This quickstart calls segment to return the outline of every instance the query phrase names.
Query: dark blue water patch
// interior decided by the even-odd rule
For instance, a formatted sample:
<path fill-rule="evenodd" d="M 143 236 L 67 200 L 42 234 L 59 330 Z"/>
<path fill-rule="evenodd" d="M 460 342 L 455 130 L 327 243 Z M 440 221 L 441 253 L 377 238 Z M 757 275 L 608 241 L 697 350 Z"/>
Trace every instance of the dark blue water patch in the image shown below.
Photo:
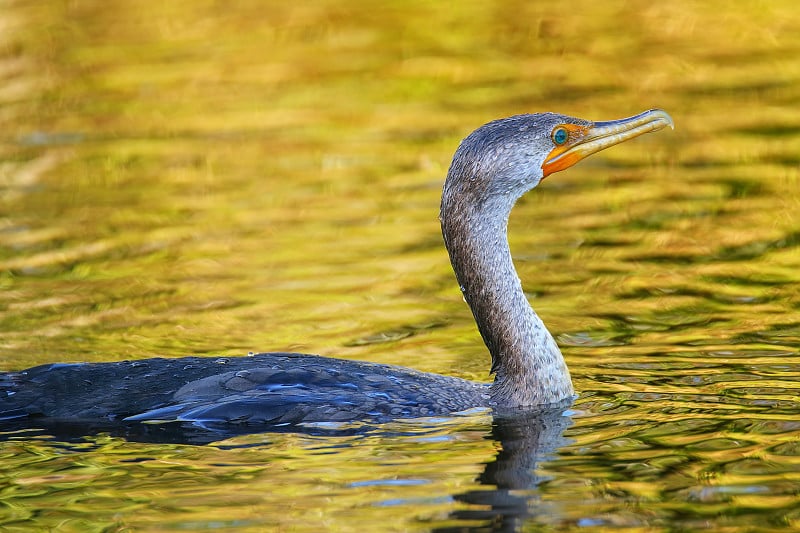
<path fill-rule="evenodd" d="M 429 484 L 431 481 L 424 479 L 379 479 L 377 480 L 369 480 L 353 482 L 348 485 L 351 487 L 364 487 L 369 486 L 369 487 L 392 486 L 416 486 Z"/>
<path fill-rule="evenodd" d="M 86 138 L 86 134 L 78 132 L 55 132 L 35 131 L 22 136 L 18 138 L 18 143 L 23 146 L 34 146 L 38 147 L 57 146 L 76 144 L 83 142 Z"/>
<path fill-rule="evenodd" d="M 374 502 L 372 504 L 373 506 L 380 507 L 404 506 L 409 505 L 433 505 L 444 504 L 452 502 L 454 498 L 448 497 L 430 497 L 424 498 L 402 498 L 390 499 Z"/>

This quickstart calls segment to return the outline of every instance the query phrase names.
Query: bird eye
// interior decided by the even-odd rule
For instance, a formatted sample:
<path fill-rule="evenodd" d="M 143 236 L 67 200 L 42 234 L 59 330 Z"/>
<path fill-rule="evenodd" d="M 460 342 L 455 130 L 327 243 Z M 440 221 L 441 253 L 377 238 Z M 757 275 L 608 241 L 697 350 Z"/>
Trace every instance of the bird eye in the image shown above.
<path fill-rule="evenodd" d="M 553 141 L 556 145 L 562 145 L 568 141 L 569 135 L 568 131 L 563 127 L 559 127 L 554 130 L 553 131 L 551 136 Z"/>

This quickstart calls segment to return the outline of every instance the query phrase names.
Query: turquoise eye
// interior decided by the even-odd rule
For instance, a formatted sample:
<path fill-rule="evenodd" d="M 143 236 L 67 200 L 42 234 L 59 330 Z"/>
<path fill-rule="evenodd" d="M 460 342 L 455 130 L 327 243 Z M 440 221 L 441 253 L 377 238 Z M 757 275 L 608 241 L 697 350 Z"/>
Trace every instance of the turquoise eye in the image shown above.
<path fill-rule="evenodd" d="M 562 127 L 558 127 L 553 131 L 552 135 L 552 139 L 555 144 L 560 146 L 567 142 L 569 135 L 567 129 Z"/>

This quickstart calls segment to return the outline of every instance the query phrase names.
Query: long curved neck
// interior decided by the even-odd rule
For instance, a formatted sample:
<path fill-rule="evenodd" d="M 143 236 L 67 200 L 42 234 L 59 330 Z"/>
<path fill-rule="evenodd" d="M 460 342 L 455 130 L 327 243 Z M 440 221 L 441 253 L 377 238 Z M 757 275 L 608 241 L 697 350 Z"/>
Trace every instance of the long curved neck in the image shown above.
<path fill-rule="evenodd" d="M 466 301 L 471 309 L 480 332 L 492 356 L 492 369 L 496 378 L 491 388 L 492 401 L 499 407 L 512 407 L 556 403 L 572 396 L 574 392 L 567 366 L 553 338 L 541 320 L 528 303 L 512 261 L 507 236 L 508 217 L 517 198 L 509 195 L 475 197 L 478 192 L 465 187 L 463 183 L 451 183 L 449 179 L 444 189 L 440 216 L 445 243 L 449 253 L 452 265 Z"/>

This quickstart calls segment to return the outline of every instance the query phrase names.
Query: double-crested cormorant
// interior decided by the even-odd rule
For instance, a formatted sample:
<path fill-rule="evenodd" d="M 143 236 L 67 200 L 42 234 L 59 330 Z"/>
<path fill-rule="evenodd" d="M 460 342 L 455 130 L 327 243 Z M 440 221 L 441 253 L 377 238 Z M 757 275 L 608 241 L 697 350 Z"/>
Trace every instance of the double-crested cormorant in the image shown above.
<path fill-rule="evenodd" d="M 507 239 L 507 219 L 516 200 L 550 174 L 567 168 L 590 154 L 635 137 L 673 125 L 670 115 L 657 108 L 623 120 L 593 122 L 552 113 L 524 114 L 490 122 L 467 136 L 457 149 L 444 185 L 440 214 L 443 236 L 458 282 L 492 358 L 494 382 L 490 385 L 393 366 L 290 353 L 265 353 L 247 357 L 154 359 L 105 363 L 50 364 L 0 375 L 0 420 L 33 426 L 39 421 L 184 422 L 210 427 L 239 423 L 268 426 L 351 421 L 382 422 L 390 419 L 447 414 L 478 407 L 503 409 L 569 403 L 574 394 L 568 368 L 551 334 L 530 306 L 513 265 Z"/>

